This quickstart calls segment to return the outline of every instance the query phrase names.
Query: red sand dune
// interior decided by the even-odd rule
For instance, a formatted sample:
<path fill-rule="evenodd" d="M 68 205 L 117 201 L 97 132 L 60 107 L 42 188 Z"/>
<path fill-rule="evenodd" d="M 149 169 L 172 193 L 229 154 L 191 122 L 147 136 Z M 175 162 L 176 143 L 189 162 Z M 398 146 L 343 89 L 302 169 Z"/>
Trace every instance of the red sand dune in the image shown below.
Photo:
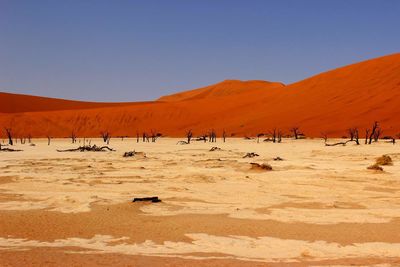
<path fill-rule="evenodd" d="M 34 96 L 19 94 L 14 94 L 10 93 L 0 92 L 0 113 L 14 113 L 25 112 L 46 111 L 63 110 L 80 109 L 97 108 L 111 106 L 117 106 L 133 104 L 135 103 L 110 103 L 92 102 L 88 102 L 68 100 L 53 98 Z"/>
<path fill-rule="evenodd" d="M 158 99 L 160 101 L 173 101 L 194 100 L 208 98 L 221 97 L 240 94 L 245 93 L 250 93 L 255 94 L 260 93 L 264 90 L 272 89 L 277 88 L 281 88 L 285 86 L 283 83 L 263 81 L 257 80 L 248 81 L 232 80 L 226 80 L 216 84 L 201 88 L 174 94 L 170 95 L 164 96 Z"/>
<path fill-rule="evenodd" d="M 183 136 L 188 129 L 192 129 L 195 135 L 199 135 L 213 128 L 220 134 L 224 128 L 228 133 L 238 136 L 269 132 L 272 128 L 277 127 L 287 133 L 291 127 L 298 126 L 309 137 L 319 137 L 323 131 L 329 135 L 339 137 L 346 134 L 346 129 L 350 127 L 359 127 L 361 136 L 374 120 L 380 121 L 385 135 L 400 133 L 400 54 L 394 54 L 332 70 L 299 82 L 285 86 L 283 84 L 258 81 L 227 81 L 214 85 L 173 95 L 162 97 L 157 101 L 145 103 L 126 104 L 114 106 L 92 107 L 84 105 L 85 110 L 68 108 L 63 110 L 39 110 L 47 104 L 31 107 L 31 112 L 0 114 L 0 127 L 11 127 L 16 135 L 67 137 L 73 130 L 80 136 L 99 136 L 100 131 L 108 130 L 115 136 L 127 135 L 134 136 L 138 132 L 154 130 L 169 136 Z M 22 99 L 17 106 L 22 106 L 26 100 Z M 8 108 L 7 113 L 13 110 Z"/>

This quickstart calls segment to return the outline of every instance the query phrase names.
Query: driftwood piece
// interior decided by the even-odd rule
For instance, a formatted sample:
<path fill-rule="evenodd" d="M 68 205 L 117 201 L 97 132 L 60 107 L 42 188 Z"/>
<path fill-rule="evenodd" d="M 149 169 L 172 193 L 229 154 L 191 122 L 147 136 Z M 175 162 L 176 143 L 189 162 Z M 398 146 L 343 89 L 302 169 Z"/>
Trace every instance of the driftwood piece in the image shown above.
<path fill-rule="evenodd" d="M 344 142 L 340 142 L 331 144 L 325 143 L 325 146 L 334 146 L 341 145 L 345 146 L 346 144 L 350 142 L 355 142 L 356 144 L 356 140 L 348 140 Z"/>
<path fill-rule="evenodd" d="M 218 147 L 213 147 L 208 151 L 219 151 L 222 149 Z"/>
<path fill-rule="evenodd" d="M 89 145 L 85 146 L 86 145 L 82 146 L 81 146 L 75 149 L 57 150 L 57 152 L 83 152 L 87 151 L 96 152 L 103 152 L 108 150 L 109 151 L 115 151 L 115 150 L 107 146 L 101 146 L 92 145 L 94 146 Z"/>
<path fill-rule="evenodd" d="M 133 151 L 127 151 L 129 152 L 125 152 L 123 156 L 124 157 L 131 157 L 135 156 L 135 153 L 137 152 Z"/>
<path fill-rule="evenodd" d="M 275 161 L 283 161 L 283 159 L 282 158 L 278 156 L 278 157 L 272 159 Z"/>
<path fill-rule="evenodd" d="M 145 158 L 146 156 L 147 155 L 143 152 L 130 151 L 126 152 L 125 152 L 123 156 L 124 157 L 128 157 L 141 156 Z"/>
<path fill-rule="evenodd" d="M 246 155 L 242 157 L 245 158 L 252 158 L 258 156 L 259 156 L 259 155 L 253 152 L 249 152 L 251 153 L 246 153 Z"/>
<path fill-rule="evenodd" d="M 5 148 L 0 148 L 0 151 L 9 152 L 15 152 L 24 151 L 22 150 L 17 149 Z"/>
<path fill-rule="evenodd" d="M 254 170 L 258 170 L 271 171 L 273 169 L 272 166 L 266 163 L 258 164 L 260 163 L 250 163 L 251 165 L 251 169 Z"/>
<path fill-rule="evenodd" d="M 156 196 L 152 197 L 151 197 L 135 198 L 131 201 L 133 202 L 150 202 L 154 203 L 161 202 L 161 200 Z"/>

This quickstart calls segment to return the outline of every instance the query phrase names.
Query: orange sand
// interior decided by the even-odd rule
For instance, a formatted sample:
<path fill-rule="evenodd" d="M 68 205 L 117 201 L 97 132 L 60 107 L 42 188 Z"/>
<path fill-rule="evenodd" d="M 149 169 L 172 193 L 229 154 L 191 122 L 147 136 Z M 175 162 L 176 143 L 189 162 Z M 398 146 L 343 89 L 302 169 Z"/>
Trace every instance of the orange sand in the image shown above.
<path fill-rule="evenodd" d="M 288 134 L 290 127 L 297 126 L 309 137 L 319 137 L 323 131 L 330 136 L 340 137 L 346 134 L 346 129 L 350 127 L 359 127 L 362 136 L 366 127 L 370 127 L 374 120 L 381 122 L 385 136 L 400 133 L 400 126 L 397 119 L 400 114 L 400 54 L 398 53 L 351 65 L 323 73 L 296 83 L 285 86 L 283 84 L 260 81 L 239 81 L 231 80 L 203 88 L 163 97 L 154 102 L 116 104 L 73 102 L 26 96 L 1 95 L 0 125 L 4 127 L 12 127 L 16 136 L 30 135 L 41 137 L 48 135 L 55 137 L 67 137 L 73 130 L 80 136 L 98 136 L 100 131 L 109 130 L 113 136 L 125 135 L 134 136 L 138 132 L 154 130 L 168 136 L 183 136 L 188 129 L 192 129 L 195 135 L 199 135 L 214 128 L 220 136 L 224 128 L 229 135 L 233 134 L 237 136 L 252 135 L 262 132 L 267 132 L 276 126 Z M 12 98 L 17 100 L 8 101 Z"/>

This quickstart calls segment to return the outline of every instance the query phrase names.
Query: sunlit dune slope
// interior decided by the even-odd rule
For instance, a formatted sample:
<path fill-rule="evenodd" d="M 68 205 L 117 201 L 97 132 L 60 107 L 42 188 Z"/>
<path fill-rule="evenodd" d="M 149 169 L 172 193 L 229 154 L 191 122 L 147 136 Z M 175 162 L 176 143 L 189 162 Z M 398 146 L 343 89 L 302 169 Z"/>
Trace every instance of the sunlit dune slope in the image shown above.
<path fill-rule="evenodd" d="M 157 100 L 162 101 L 175 101 L 192 100 L 208 98 L 229 96 L 234 95 L 245 93 L 251 93 L 253 94 L 262 93 L 262 90 L 281 88 L 285 86 L 283 83 L 276 82 L 272 82 L 256 80 L 249 81 L 231 80 L 226 80 L 216 84 L 201 88 L 182 92 L 162 97 Z"/>
<path fill-rule="evenodd" d="M 216 85 L 160 98 L 161 101 L 120 106 L 96 108 L 81 110 L 46 111 L 8 114 L 0 115 L 0 126 L 12 127 L 15 133 L 21 135 L 45 136 L 47 134 L 60 137 L 68 136 L 73 130 L 80 136 L 98 136 L 101 130 L 109 130 L 114 136 L 123 135 L 133 136 L 140 132 L 153 130 L 169 136 L 183 136 L 188 129 L 192 129 L 195 135 L 200 135 L 214 128 L 220 136 L 224 128 L 229 135 L 233 133 L 237 136 L 252 135 L 269 132 L 275 127 L 287 133 L 291 127 L 298 126 L 309 137 L 319 137 L 323 131 L 334 138 L 346 135 L 346 129 L 350 127 L 359 127 L 362 136 L 366 128 L 370 126 L 375 119 L 381 123 L 385 135 L 392 135 L 400 132 L 400 54 L 393 54 L 332 70 L 286 86 L 281 84 L 258 81 L 226 81 Z"/>

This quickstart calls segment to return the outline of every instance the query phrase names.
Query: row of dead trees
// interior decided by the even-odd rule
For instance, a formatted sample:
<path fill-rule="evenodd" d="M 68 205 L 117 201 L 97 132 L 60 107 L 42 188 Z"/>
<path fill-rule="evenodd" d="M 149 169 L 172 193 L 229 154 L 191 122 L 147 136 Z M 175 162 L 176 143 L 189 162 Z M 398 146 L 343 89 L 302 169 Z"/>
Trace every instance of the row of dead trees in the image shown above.
<path fill-rule="evenodd" d="M 378 142 L 382 135 L 383 131 L 378 121 L 375 121 L 372 125 L 372 127 L 365 130 L 365 133 L 364 144 L 371 144 L 374 142 Z M 330 144 L 327 143 L 328 137 L 326 133 L 322 133 L 322 136 L 325 142 L 325 145 L 330 146 L 341 145 L 345 145 L 350 142 L 354 142 L 357 144 L 355 145 L 360 145 L 360 138 L 359 129 L 356 127 L 352 128 L 349 128 L 347 131 L 349 138 L 349 140 L 341 142 Z M 386 136 L 382 138 L 388 141 L 389 139 L 391 143 L 395 144 L 396 141 L 396 136 L 390 136 Z M 397 137 L 400 138 L 400 133 Z"/>
<path fill-rule="evenodd" d="M 283 137 L 298 139 L 304 139 L 305 137 L 304 133 L 300 131 L 299 127 L 292 127 L 290 130 L 290 134 L 285 135 L 283 131 L 277 128 L 273 128 L 272 130 L 267 133 L 258 133 L 257 136 L 257 143 L 259 143 L 261 137 L 267 137 L 262 141 L 264 142 L 281 143 Z M 252 139 L 249 137 L 245 137 L 245 139 Z"/>
<path fill-rule="evenodd" d="M 215 130 L 213 129 L 206 133 L 205 133 L 195 138 L 195 141 L 203 141 L 204 143 L 207 142 L 213 142 L 211 143 L 217 142 L 217 135 Z M 191 129 L 186 132 L 186 139 L 187 139 L 186 143 L 189 144 L 190 144 L 193 138 L 193 132 Z M 223 130 L 222 137 L 223 142 L 226 142 L 226 132 L 227 131 Z"/>
<path fill-rule="evenodd" d="M 262 141 L 266 142 L 281 143 L 283 137 L 290 137 L 296 139 L 304 139 L 305 135 L 300 131 L 299 127 L 291 127 L 289 135 L 285 135 L 281 129 L 274 128 L 267 133 L 260 133 L 256 135 L 257 143 L 259 143 L 261 137 L 268 137 Z M 378 141 L 381 137 L 383 132 L 378 121 L 375 121 L 372 125 L 372 127 L 365 130 L 364 144 L 371 144 Z M 350 142 L 354 142 L 358 145 L 360 145 L 360 133 L 358 127 L 348 128 L 347 132 L 349 140 L 332 144 L 327 144 L 328 136 L 325 132 L 321 134 L 324 140 L 326 145 L 330 146 L 335 145 L 345 145 Z M 150 133 L 144 132 L 140 134 L 138 131 L 136 134 L 136 140 L 138 144 L 142 139 L 142 142 L 154 142 L 163 135 L 155 130 L 151 130 Z M 213 143 L 217 141 L 217 135 L 215 130 L 211 128 L 211 130 L 195 138 L 196 141 L 211 142 Z M 13 145 L 19 141 L 13 138 L 13 133 L 11 128 L 5 128 L 5 132 L 8 140 L 8 145 Z M 108 130 L 100 132 L 101 137 L 105 143 L 109 144 L 111 138 L 111 134 Z M 186 143 L 190 144 L 193 139 L 193 132 L 191 129 L 186 132 Z M 75 130 L 70 133 L 71 143 L 76 143 L 78 137 Z M 19 138 L 21 144 L 25 144 L 27 140 L 31 144 L 31 135 L 26 136 L 28 137 Z M 390 140 L 394 144 L 396 138 L 393 136 L 386 136 L 382 139 Z M 224 129 L 221 138 L 225 143 L 227 135 Z M 50 144 L 52 137 L 47 134 L 48 146 Z M 249 137 L 245 136 L 245 139 L 254 139 Z M 121 136 L 122 140 L 125 136 Z M 397 137 L 400 138 L 400 133 Z M 234 137 L 234 134 L 230 135 Z"/>
<path fill-rule="evenodd" d="M 162 136 L 162 134 L 157 132 L 158 131 L 151 130 L 150 133 L 144 132 L 140 135 L 140 134 L 138 131 L 136 134 L 136 139 L 137 143 L 139 143 L 141 138 L 142 142 L 156 142 L 156 140 Z"/>

